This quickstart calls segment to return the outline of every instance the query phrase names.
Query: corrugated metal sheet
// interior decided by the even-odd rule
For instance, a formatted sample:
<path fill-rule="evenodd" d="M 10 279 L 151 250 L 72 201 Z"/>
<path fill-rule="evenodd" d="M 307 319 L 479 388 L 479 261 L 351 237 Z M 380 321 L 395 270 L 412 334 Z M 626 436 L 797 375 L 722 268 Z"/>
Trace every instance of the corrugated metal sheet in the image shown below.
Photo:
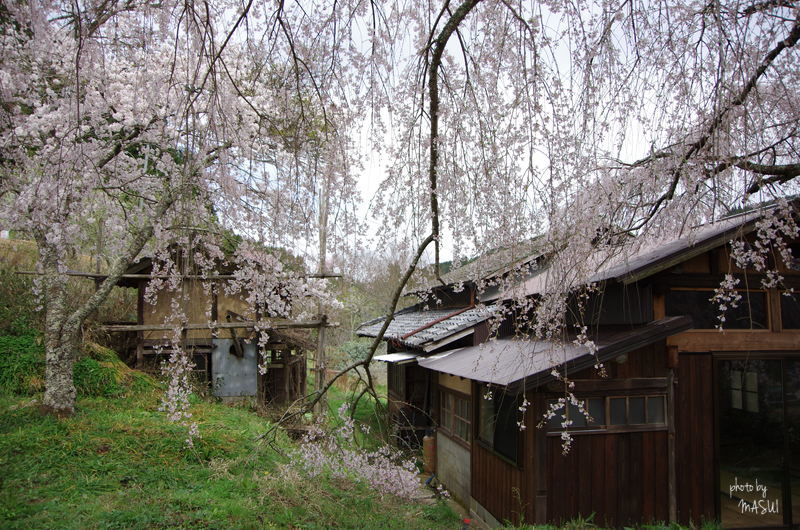
<path fill-rule="evenodd" d="M 530 375 L 550 370 L 554 367 L 590 353 L 586 347 L 573 344 L 557 344 L 552 342 L 510 339 L 499 339 L 476 346 L 456 349 L 419 360 L 421 366 L 440 372 L 477 381 L 505 386 Z"/>
<path fill-rule="evenodd" d="M 595 338 L 598 349 L 596 356 L 590 354 L 588 347 L 571 343 L 513 339 L 499 339 L 476 346 L 461 348 L 417 360 L 421 366 L 436 371 L 481 382 L 507 386 L 525 380 L 525 386 L 536 386 L 553 379 L 551 372 L 553 368 L 568 365 L 573 372 L 590 366 L 598 360 L 601 362 L 691 328 L 692 324 L 688 317 L 668 317 L 624 333 Z"/>
<path fill-rule="evenodd" d="M 415 306 L 396 313 L 384 335 L 384 339 L 397 341 L 407 346 L 414 347 L 421 347 L 429 343 L 438 341 L 475 325 L 488 319 L 497 312 L 498 306 L 482 306 L 471 308 L 455 308 L 428 310 L 420 310 Z M 376 337 L 382 326 L 386 317 L 382 317 L 361 325 L 356 332 L 360 336 Z"/>
<path fill-rule="evenodd" d="M 531 268 L 535 268 L 535 262 L 542 254 L 540 236 L 531 240 L 525 241 L 515 245 L 490 250 L 475 258 L 467 261 L 457 268 L 451 270 L 440 277 L 449 286 L 482 280 L 490 283 L 508 274 L 528 275 Z M 431 277 L 422 278 L 423 287 L 414 289 L 406 294 L 415 294 L 443 288 L 439 280 Z"/>

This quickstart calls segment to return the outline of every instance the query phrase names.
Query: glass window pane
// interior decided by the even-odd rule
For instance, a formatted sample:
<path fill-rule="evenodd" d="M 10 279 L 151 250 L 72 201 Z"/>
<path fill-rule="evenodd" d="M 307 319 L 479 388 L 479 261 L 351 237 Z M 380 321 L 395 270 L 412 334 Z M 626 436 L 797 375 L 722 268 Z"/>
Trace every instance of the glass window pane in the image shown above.
<path fill-rule="evenodd" d="M 506 394 L 499 392 L 495 392 L 495 408 L 496 412 L 495 428 L 493 446 L 496 452 L 514 462 L 517 462 L 517 449 L 520 432 L 519 427 L 517 423 L 519 414 L 518 410 L 519 404 L 517 397 L 510 394 Z"/>
<path fill-rule="evenodd" d="M 626 398 L 622 397 L 623 398 L 610 398 L 610 425 L 626 425 Z"/>
<path fill-rule="evenodd" d="M 583 413 L 579 409 L 576 405 L 570 404 L 569 409 L 568 417 L 572 422 L 571 427 L 586 427 L 586 419 Z"/>
<path fill-rule="evenodd" d="M 560 409 L 555 412 L 553 417 L 548 420 L 547 427 L 548 431 L 560 430 L 562 428 L 561 425 L 564 419 L 562 416 L 564 412 L 564 409 Z M 550 410 L 550 407 L 555 404 L 555 401 L 548 401 L 548 410 Z"/>
<path fill-rule="evenodd" d="M 793 293 L 783 292 L 780 297 L 782 325 L 783 329 L 800 329 L 800 293 Z"/>
<path fill-rule="evenodd" d="M 480 408 L 479 413 L 479 437 L 487 442 L 492 443 L 494 438 L 494 425 L 495 421 L 494 406 L 494 400 L 485 399 L 483 395 L 486 389 L 482 389 L 482 394 L 479 400 L 479 404 Z"/>
<path fill-rule="evenodd" d="M 467 400 L 458 398 L 457 400 L 458 410 L 458 415 L 465 420 L 469 419 L 469 404 Z"/>
<path fill-rule="evenodd" d="M 648 423 L 665 423 L 664 401 L 665 401 L 663 396 L 658 396 L 654 397 L 649 397 L 647 401 L 648 411 L 647 409 L 648 420 L 647 418 Z"/>
<path fill-rule="evenodd" d="M 592 419 L 589 425 L 605 425 L 606 421 L 605 414 L 605 399 L 601 398 L 588 399 L 588 411 Z"/>
<path fill-rule="evenodd" d="M 631 397 L 629 400 L 629 411 L 628 424 L 641 424 L 645 423 L 644 398 L 642 397 Z"/>
<path fill-rule="evenodd" d="M 718 317 L 720 314 L 718 306 L 709 300 L 714 294 L 712 289 L 689 290 L 673 289 L 666 295 L 666 316 L 673 316 L 688 315 L 692 317 L 695 329 L 714 329 L 719 323 Z M 767 329 L 766 293 L 759 291 L 737 291 L 742 297 L 736 308 L 729 307 L 725 313 L 725 319 L 723 327 L 727 329 Z"/>

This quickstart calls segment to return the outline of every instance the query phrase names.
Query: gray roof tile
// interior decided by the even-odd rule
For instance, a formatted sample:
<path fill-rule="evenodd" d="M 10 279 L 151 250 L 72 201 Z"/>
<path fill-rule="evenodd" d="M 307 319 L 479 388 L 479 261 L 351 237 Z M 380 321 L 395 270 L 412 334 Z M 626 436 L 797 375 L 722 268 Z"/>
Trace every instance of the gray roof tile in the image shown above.
<path fill-rule="evenodd" d="M 495 314 L 498 310 L 498 306 L 481 306 L 470 308 L 455 308 L 423 310 L 416 306 L 412 306 L 396 313 L 385 334 L 384 339 L 397 341 L 409 347 L 421 347 L 429 343 L 437 342 L 486 320 Z M 379 332 L 386 317 L 382 317 L 362 324 L 357 330 L 357 335 L 362 336 L 375 337 Z"/>

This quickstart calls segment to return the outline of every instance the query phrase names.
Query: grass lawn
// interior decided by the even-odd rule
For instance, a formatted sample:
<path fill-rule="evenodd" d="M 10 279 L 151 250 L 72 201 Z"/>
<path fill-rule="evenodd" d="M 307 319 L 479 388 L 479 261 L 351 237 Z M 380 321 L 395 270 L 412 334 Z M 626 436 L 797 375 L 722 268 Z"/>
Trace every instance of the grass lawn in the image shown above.
<path fill-rule="evenodd" d="M 248 410 L 199 400 L 192 408 L 202 436 L 191 450 L 184 449 L 184 429 L 169 423 L 159 409 L 160 390 L 151 389 L 116 398 L 95 397 L 79 399 L 77 415 L 64 421 L 40 415 L 35 398 L 30 396 L 0 395 L 0 528 L 146 528 L 173 527 L 198 528 L 324 527 L 377 528 L 411 528 L 458 527 L 458 517 L 443 504 L 416 504 L 377 494 L 364 485 L 351 480 L 317 477 L 311 481 L 283 465 L 289 461 L 271 447 L 254 443 L 254 438 L 268 427 L 268 421 Z M 293 442 L 279 435 L 276 446 L 283 452 L 290 451 Z"/>

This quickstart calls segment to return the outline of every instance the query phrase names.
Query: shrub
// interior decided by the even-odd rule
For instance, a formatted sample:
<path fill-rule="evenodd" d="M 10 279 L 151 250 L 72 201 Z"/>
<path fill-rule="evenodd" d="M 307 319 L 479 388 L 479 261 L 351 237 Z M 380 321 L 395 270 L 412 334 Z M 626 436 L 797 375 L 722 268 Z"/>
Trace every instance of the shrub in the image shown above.
<path fill-rule="evenodd" d="M 91 396 L 114 397 L 121 396 L 130 390 L 135 392 L 154 388 L 156 384 L 152 378 L 144 374 L 132 370 L 119 359 L 114 351 L 92 343 L 86 343 L 74 367 L 73 379 L 79 396 Z M 0 393 L 30 395 L 44 390 L 44 370 L 45 360 L 44 349 L 40 337 L 33 335 L 23 336 L 0 336 Z"/>
<path fill-rule="evenodd" d="M 22 336 L 0 336 L 0 392 L 7 394 L 31 394 L 42 391 L 44 387 L 44 349 L 38 337 L 30 335 Z"/>

